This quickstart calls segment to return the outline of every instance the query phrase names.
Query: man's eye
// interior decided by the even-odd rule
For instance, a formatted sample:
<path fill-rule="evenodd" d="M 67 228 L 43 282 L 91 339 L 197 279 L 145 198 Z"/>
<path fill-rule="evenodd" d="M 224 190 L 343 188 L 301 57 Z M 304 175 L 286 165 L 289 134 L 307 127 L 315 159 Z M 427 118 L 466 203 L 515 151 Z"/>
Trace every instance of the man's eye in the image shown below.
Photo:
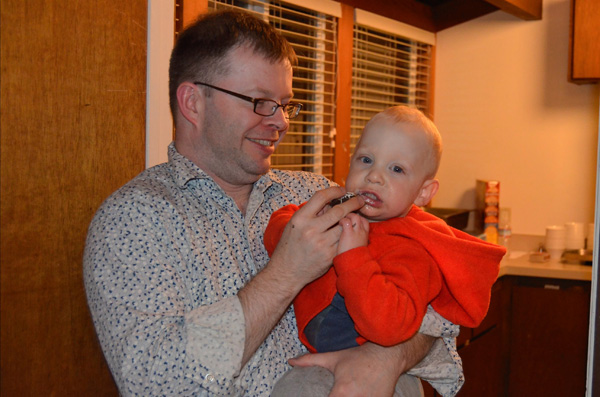
<path fill-rule="evenodd" d="M 395 166 L 392 168 L 393 172 L 398 173 L 402 173 L 403 171 L 403 169 L 402 168 L 398 166 Z"/>

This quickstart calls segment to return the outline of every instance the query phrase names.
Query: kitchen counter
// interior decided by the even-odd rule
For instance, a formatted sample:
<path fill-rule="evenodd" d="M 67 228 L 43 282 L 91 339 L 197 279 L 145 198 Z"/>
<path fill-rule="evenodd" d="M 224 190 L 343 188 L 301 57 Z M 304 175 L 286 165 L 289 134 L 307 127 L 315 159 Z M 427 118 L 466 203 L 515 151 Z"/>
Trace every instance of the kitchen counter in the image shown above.
<path fill-rule="evenodd" d="M 530 253 L 537 251 L 544 240 L 544 236 L 513 235 L 508 245 L 509 253 L 501 262 L 499 278 L 492 287 L 489 310 L 481 324 L 475 328 L 462 327 L 457 340 L 458 351 L 462 361 L 466 381 L 460 392 L 460 396 L 559 396 L 584 395 L 585 391 L 591 290 L 592 266 L 562 263 L 555 261 L 537 263 L 528 261 Z"/>
<path fill-rule="evenodd" d="M 508 275 L 564 279 L 591 281 L 592 277 L 592 266 L 575 264 L 562 263 L 558 261 L 550 261 L 542 263 L 529 262 L 529 252 L 513 252 L 508 259 L 503 259 L 500 265 L 499 277 Z"/>
<path fill-rule="evenodd" d="M 551 260 L 547 262 L 539 263 L 529 261 L 529 254 L 534 251 L 544 240 L 544 236 L 518 235 L 513 235 L 509 247 L 509 252 L 503 259 L 500 265 L 499 277 L 510 275 L 515 276 L 520 276 L 550 278 L 587 281 L 591 281 L 592 277 L 592 266 L 579 264 L 563 263 L 557 260 Z"/>

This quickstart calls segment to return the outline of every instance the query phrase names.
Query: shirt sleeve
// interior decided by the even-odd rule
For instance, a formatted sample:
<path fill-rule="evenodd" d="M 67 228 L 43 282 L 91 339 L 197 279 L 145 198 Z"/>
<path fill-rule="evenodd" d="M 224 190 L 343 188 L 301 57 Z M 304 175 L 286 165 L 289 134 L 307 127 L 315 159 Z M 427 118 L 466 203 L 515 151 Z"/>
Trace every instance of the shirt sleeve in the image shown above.
<path fill-rule="evenodd" d="M 192 300 L 190 292 L 194 287 L 181 270 L 177 251 L 173 247 L 172 239 L 151 205 L 140 200 L 132 204 L 112 202 L 101 207 L 90 227 L 84 257 L 84 278 L 88 302 L 97 333 L 112 374 L 122 395 L 153 395 L 170 396 L 193 395 L 235 395 L 235 381 L 241 370 L 241 358 L 244 347 L 244 315 L 237 295 L 212 300 L 208 305 L 196 306 Z"/>
<path fill-rule="evenodd" d="M 270 257 L 273 254 L 287 224 L 296 211 L 302 206 L 291 204 L 281 208 L 273 213 L 271 216 L 263 237 L 264 245 Z"/>
<path fill-rule="evenodd" d="M 464 377 L 462 363 L 457 351 L 456 344 L 456 338 L 459 333 L 459 326 L 450 322 L 437 313 L 431 306 L 428 306 L 423 322 L 419 330 L 420 333 L 438 338 L 434 343 L 427 356 L 418 364 L 406 373 L 418 377 L 426 381 L 439 393 L 445 397 L 451 397 L 456 395 L 464 383 Z"/>

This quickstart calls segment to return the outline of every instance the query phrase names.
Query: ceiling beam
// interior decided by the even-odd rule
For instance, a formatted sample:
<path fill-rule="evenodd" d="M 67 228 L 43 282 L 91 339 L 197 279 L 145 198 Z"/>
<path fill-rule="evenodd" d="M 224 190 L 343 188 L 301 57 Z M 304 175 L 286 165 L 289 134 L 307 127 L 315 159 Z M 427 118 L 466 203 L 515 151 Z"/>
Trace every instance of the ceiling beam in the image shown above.
<path fill-rule="evenodd" d="M 434 22 L 436 32 L 471 20 L 498 10 L 498 7 L 481 0 L 447 0 L 432 7 L 432 15 Z"/>
<path fill-rule="evenodd" d="M 542 0 L 335 0 L 347 5 L 377 14 L 385 16 L 434 33 L 495 11 L 499 9 L 524 20 L 540 20 L 542 15 Z"/>
<path fill-rule="evenodd" d="M 487 2 L 512 15 L 525 20 L 542 20 L 542 0 L 484 0 Z"/>
<path fill-rule="evenodd" d="M 431 7 L 416 0 L 335 0 L 353 7 L 357 8 L 390 18 L 419 28 L 427 31 L 434 32 L 436 31 L 435 23 L 432 17 L 432 11 Z"/>

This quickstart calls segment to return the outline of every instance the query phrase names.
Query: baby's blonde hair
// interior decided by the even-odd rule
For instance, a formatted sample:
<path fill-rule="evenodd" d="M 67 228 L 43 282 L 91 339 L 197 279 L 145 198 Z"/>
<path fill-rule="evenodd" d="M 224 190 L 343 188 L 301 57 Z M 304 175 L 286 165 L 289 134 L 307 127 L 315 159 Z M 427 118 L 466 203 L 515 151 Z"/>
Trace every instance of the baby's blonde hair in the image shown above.
<path fill-rule="evenodd" d="M 388 120 L 398 124 L 404 123 L 418 126 L 425 133 L 429 143 L 430 149 L 431 168 L 428 174 L 428 178 L 434 178 L 439 168 L 442 152 L 442 138 L 437 128 L 431 119 L 426 116 L 423 112 L 416 108 L 403 105 L 399 105 L 390 107 L 377 114 L 366 124 L 365 129 L 371 124 L 380 121 Z"/>

